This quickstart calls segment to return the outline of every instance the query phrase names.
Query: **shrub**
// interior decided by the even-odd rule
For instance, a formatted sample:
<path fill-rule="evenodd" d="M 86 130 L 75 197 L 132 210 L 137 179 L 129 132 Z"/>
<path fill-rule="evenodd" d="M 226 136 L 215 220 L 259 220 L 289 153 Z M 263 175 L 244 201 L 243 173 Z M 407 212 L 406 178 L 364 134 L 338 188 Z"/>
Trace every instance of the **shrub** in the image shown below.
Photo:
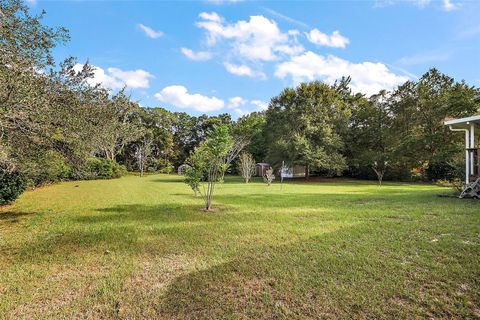
<path fill-rule="evenodd" d="M 60 153 L 53 150 L 50 150 L 39 154 L 33 159 L 28 159 L 31 161 L 23 161 L 21 164 L 21 171 L 32 184 L 36 186 L 64 180 L 72 179 L 73 171 L 71 166 L 67 164 L 65 157 Z"/>
<path fill-rule="evenodd" d="M 119 178 L 127 173 L 126 167 L 117 163 L 114 161 L 109 159 L 101 158 L 93 157 L 95 158 L 89 158 L 87 161 L 89 172 L 89 177 L 86 178 L 95 179 L 108 179 Z"/>
<path fill-rule="evenodd" d="M 272 168 L 268 168 L 270 169 L 267 169 L 264 175 L 264 180 L 267 185 L 270 186 L 275 178 L 274 172 Z"/>
<path fill-rule="evenodd" d="M 161 173 L 163 173 L 170 174 L 174 172 L 174 167 L 170 161 L 163 159 L 159 159 L 157 162 L 157 171 Z"/>
<path fill-rule="evenodd" d="M 437 180 L 436 183 L 439 186 L 444 187 L 448 187 L 452 189 L 454 195 L 460 195 L 464 188 L 465 187 L 463 181 L 457 178 L 456 178 L 452 180 L 447 180 L 443 179 Z"/>
<path fill-rule="evenodd" d="M 22 175 L 17 172 L 12 172 L 0 170 L 0 205 L 8 204 L 14 201 L 19 195 L 25 191 L 27 185 L 26 181 Z"/>
<path fill-rule="evenodd" d="M 256 163 L 251 154 L 244 152 L 240 154 L 239 158 L 238 169 L 246 184 L 247 183 L 248 183 L 255 172 L 255 167 Z"/>
<path fill-rule="evenodd" d="M 426 170 L 426 176 L 428 180 L 432 181 L 441 180 L 439 179 L 448 180 L 452 180 L 456 178 L 457 176 L 457 168 L 453 165 L 447 162 L 446 162 L 436 161 L 438 162 L 433 162 L 429 164 L 428 168 Z"/>

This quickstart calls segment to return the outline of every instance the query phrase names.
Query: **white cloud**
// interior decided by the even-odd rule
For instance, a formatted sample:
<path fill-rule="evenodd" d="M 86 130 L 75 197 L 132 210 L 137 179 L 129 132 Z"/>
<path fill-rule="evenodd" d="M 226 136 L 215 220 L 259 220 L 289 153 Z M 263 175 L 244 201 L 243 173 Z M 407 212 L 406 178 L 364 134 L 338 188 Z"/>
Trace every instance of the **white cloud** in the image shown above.
<path fill-rule="evenodd" d="M 268 103 L 260 100 L 254 100 L 250 101 L 250 103 L 258 107 L 258 111 L 263 111 L 267 109 L 268 107 Z"/>
<path fill-rule="evenodd" d="M 223 18 L 219 16 L 216 12 L 206 13 L 208 12 L 203 12 L 199 14 L 199 17 L 204 20 L 216 22 L 220 22 L 224 19 Z"/>
<path fill-rule="evenodd" d="M 181 48 L 181 52 L 188 58 L 195 61 L 204 61 L 208 60 L 212 58 L 212 53 L 207 51 L 199 51 L 195 52 L 190 49 L 186 48 Z"/>
<path fill-rule="evenodd" d="M 26 3 L 31 6 L 35 6 L 37 4 L 37 0 L 26 0 Z"/>
<path fill-rule="evenodd" d="M 460 6 L 460 4 L 456 4 L 454 3 L 450 0 L 443 0 L 443 9 L 446 11 L 451 11 L 459 8 Z"/>
<path fill-rule="evenodd" d="M 157 99 L 163 102 L 168 103 L 176 107 L 181 108 L 192 109 L 203 112 L 209 112 L 219 110 L 223 108 L 225 104 L 224 101 L 216 97 L 208 97 L 197 93 L 193 94 L 189 93 L 186 87 L 179 85 L 172 85 L 164 88 L 159 92 L 154 95 Z"/>
<path fill-rule="evenodd" d="M 457 2 L 455 3 L 450 0 L 433 1 L 431 0 L 410 0 L 406 1 L 394 0 L 375 0 L 374 7 L 378 8 L 390 6 L 398 4 L 410 4 L 415 6 L 421 9 L 428 7 L 432 3 L 441 4 L 441 8 L 445 11 L 451 11 L 460 8 L 461 4 Z"/>
<path fill-rule="evenodd" d="M 257 77 L 261 79 L 266 79 L 266 75 L 262 72 L 256 72 L 254 71 L 249 67 L 245 65 L 237 65 L 225 62 L 224 65 L 227 71 L 232 74 L 240 76 Z"/>
<path fill-rule="evenodd" d="M 432 1 L 430 0 L 412 0 L 413 3 L 417 6 L 421 8 L 425 7 Z"/>
<path fill-rule="evenodd" d="M 244 99 L 241 97 L 237 96 L 237 97 L 230 98 L 227 107 L 230 108 L 237 108 L 244 105 L 248 103 L 248 100 Z"/>
<path fill-rule="evenodd" d="M 113 78 L 117 79 L 125 84 L 128 88 L 149 88 L 149 79 L 154 77 L 150 73 L 144 70 L 140 69 L 128 71 L 124 71 L 118 68 L 108 68 L 107 70 Z"/>
<path fill-rule="evenodd" d="M 300 31 L 295 29 L 291 29 L 292 30 L 288 30 L 287 34 L 288 32 L 289 35 L 296 36 L 300 34 Z"/>
<path fill-rule="evenodd" d="M 221 40 L 228 40 L 231 48 L 231 54 L 241 58 L 256 61 L 270 61 L 277 60 L 279 54 L 289 54 L 302 52 L 304 48 L 299 45 L 286 33 L 281 32 L 275 21 L 267 19 L 263 16 L 250 16 L 248 21 L 242 20 L 232 23 L 226 23 L 222 17 L 215 13 L 204 13 L 199 14 L 201 21 L 197 22 L 197 26 L 206 30 L 207 36 L 207 42 L 211 47 Z"/>
<path fill-rule="evenodd" d="M 400 3 L 407 4 L 411 4 L 415 6 L 420 8 L 424 8 L 428 6 L 430 4 L 431 0 L 410 0 L 404 1 L 406 0 L 375 0 L 374 2 L 374 6 L 375 8 L 379 8 L 396 5 L 396 4 Z"/>
<path fill-rule="evenodd" d="M 132 89 L 145 88 L 149 88 L 149 79 L 155 77 L 147 71 L 140 69 L 134 70 L 124 71 L 118 68 L 107 68 L 107 71 L 97 66 L 94 66 L 93 77 L 87 81 L 91 85 L 100 84 L 102 87 L 114 90 L 120 89 L 125 86 Z M 74 70 L 79 71 L 83 68 L 83 64 L 77 64 L 74 66 Z"/>
<path fill-rule="evenodd" d="M 121 81 L 107 74 L 104 69 L 101 68 L 96 66 L 91 66 L 94 68 L 93 73 L 93 77 L 87 80 L 88 83 L 93 86 L 100 84 L 102 87 L 110 89 L 121 89 L 124 85 Z M 76 64 L 73 69 L 78 72 L 81 71 L 84 65 L 80 64 Z"/>
<path fill-rule="evenodd" d="M 293 57 L 288 61 L 281 63 L 276 66 L 275 75 L 279 78 L 291 77 L 295 84 L 304 81 L 312 81 L 317 79 L 325 81 L 331 84 L 343 76 L 351 76 L 352 80 L 351 85 L 353 92 L 361 92 L 369 95 L 374 94 L 383 89 L 390 89 L 408 80 L 408 77 L 397 75 L 389 70 L 385 64 L 371 62 L 353 63 L 338 57 L 331 55 L 326 56 L 318 55 L 310 51 L 301 55 Z"/>
<path fill-rule="evenodd" d="M 268 8 L 264 8 L 264 10 L 265 10 L 272 15 L 278 18 L 288 22 L 294 24 L 298 25 L 304 28 L 309 28 L 309 26 L 305 23 L 278 12 L 272 9 Z"/>
<path fill-rule="evenodd" d="M 231 97 L 226 102 L 222 99 L 213 96 L 209 97 L 198 93 L 189 93 L 187 88 L 181 85 L 172 85 L 164 88 L 159 92 L 154 95 L 156 99 L 182 109 L 189 109 L 204 112 L 209 112 L 218 111 L 227 108 L 240 116 L 247 114 L 254 111 L 261 111 L 266 110 L 268 104 L 260 100 L 248 100 L 239 96 Z"/>
<path fill-rule="evenodd" d="M 240 116 L 246 115 L 252 112 L 259 111 L 263 111 L 267 109 L 269 104 L 260 100 L 253 100 L 249 101 L 240 97 L 234 97 L 229 100 L 229 104 L 227 106 Z M 253 108 L 249 108 L 245 107 L 248 105 L 253 106 Z"/>
<path fill-rule="evenodd" d="M 306 32 L 305 34 L 308 40 L 312 43 L 319 45 L 338 48 L 345 48 L 348 43 L 349 43 L 349 39 L 341 35 L 339 31 L 335 31 L 330 35 L 323 33 L 317 29 L 312 29 L 310 32 Z"/>
<path fill-rule="evenodd" d="M 159 31 L 157 31 L 145 25 L 140 23 L 138 26 L 145 34 L 148 37 L 154 39 L 156 39 L 162 36 L 163 36 L 163 32 Z"/>

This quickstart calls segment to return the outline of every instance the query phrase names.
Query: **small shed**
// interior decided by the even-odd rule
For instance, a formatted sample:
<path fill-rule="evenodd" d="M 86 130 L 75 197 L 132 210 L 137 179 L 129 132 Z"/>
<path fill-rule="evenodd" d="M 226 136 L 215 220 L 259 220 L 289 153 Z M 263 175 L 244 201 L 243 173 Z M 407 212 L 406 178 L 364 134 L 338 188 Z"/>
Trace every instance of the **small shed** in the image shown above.
<path fill-rule="evenodd" d="M 478 115 L 469 117 L 449 120 L 444 122 L 445 125 L 449 126 L 450 130 L 453 131 L 464 132 L 465 136 L 465 183 L 468 184 L 476 179 L 480 178 L 480 115 Z"/>
<path fill-rule="evenodd" d="M 266 163 L 260 162 L 261 163 L 257 163 L 255 169 L 255 175 L 258 176 L 263 177 L 267 169 L 271 167 L 270 163 Z"/>
<path fill-rule="evenodd" d="M 292 178 L 305 177 L 305 173 L 306 169 L 304 165 L 294 165 L 290 167 L 288 166 L 283 167 L 281 174 L 282 177 L 285 178 Z"/>

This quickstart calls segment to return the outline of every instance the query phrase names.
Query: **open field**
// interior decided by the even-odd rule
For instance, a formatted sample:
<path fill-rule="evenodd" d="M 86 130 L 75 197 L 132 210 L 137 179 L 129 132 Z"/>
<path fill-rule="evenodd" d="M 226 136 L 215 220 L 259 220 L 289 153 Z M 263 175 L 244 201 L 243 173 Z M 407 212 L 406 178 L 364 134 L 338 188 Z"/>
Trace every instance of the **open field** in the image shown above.
<path fill-rule="evenodd" d="M 67 182 L 27 192 L 13 205 L 0 210 L 0 318 L 10 319 L 51 318 L 122 318 L 197 319 L 224 318 L 231 319 L 276 318 L 300 319 L 315 318 L 480 318 L 480 201 L 436 197 L 448 190 L 429 185 L 387 184 L 381 188 L 369 182 L 286 183 L 281 190 L 278 183 L 269 187 L 259 182 L 244 184 L 236 178 L 229 178 L 219 189 L 214 201 L 215 212 L 205 213 L 200 210 L 203 204 L 177 176 L 153 175 L 145 177 L 130 176 L 116 180 Z"/>

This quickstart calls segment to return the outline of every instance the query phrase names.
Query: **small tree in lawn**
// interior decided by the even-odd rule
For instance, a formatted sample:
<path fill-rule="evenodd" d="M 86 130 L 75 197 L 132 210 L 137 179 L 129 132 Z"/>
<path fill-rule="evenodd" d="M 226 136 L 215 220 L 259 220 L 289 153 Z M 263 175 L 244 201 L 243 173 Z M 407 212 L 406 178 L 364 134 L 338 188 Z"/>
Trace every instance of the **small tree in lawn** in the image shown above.
<path fill-rule="evenodd" d="M 264 176 L 264 180 L 267 184 L 269 187 L 275 178 L 274 172 L 272 168 L 270 166 L 270 168 L 266 170 Z"/>
<path fill-rule="evenodd" d="M 372 168 L 376 174 L 378 179 L 379 185 L 382 185 L 383 177 L 387 168 L 388 164 L 388 161 L 374 161 Z"/>
<path fill-rule="evenodd" d="M 152 151 L 152 147 L 153 141 L 151 134 L 147 133 L 135 144 L 135 156 L 140 172 L 140 176 L 143 177 L 144 171 L 145 166 L 148 159 L 151 155 Z"/>
<path fill-rule="evenodd" d="M 230 164 L 226 160 L 232 146 L 232 138 L 228 131 L 228 127 L 224 125 L 217 125 L 207 135 L 206 140 L 201 143 L 187 161 L 187 163 L 190 167 L 186 170 L 185 181 L 195 192 L 199 192 L 202 196 L 205 202 L 205 211 L 210 210 L 216 184 L 221 181 Z"/>
<path fill-rule="evenodd" d="M 240 154 L 239 159 L 238 169 L 246 184 L 247 183 L 248 183 L 255 172 L 255 167 L 256 163 L 251 154 L 247 153 L 248 152 L 244 152 Z"/>

